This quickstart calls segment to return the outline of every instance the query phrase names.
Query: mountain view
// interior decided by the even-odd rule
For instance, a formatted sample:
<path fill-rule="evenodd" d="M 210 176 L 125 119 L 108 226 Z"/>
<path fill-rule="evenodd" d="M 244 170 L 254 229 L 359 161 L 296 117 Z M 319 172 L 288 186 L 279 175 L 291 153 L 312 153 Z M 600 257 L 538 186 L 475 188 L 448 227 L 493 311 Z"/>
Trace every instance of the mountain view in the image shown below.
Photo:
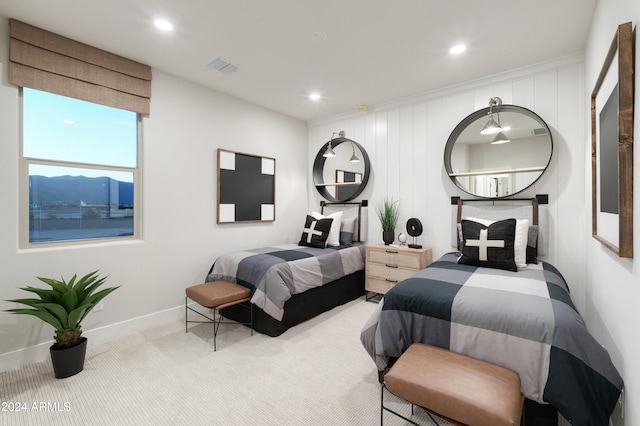
<path fill-rule="evenodd" d="M 49 177 L 34 175 L 29 178 L 30 189 L 29 202 L 30 206 L 64 205 L 68 206 L 77 205 L 82 201 L 87 204 L 106 205 L 112 204 L 112 200 L 118 200 L 118 205 L 127 208 L 133 208 L 133 183 L 118 181 L 108 177 L 91 178 L 83 176 L 68 176 Z"/>
<path fill-rule="evenodd" d="M 133 235 L 133 222 L 134 194 L 133 183 L 120 181 L 107 177 L 64 176 L 50 177 L 35 175 L 29 177 L 29 242 L 40 242 L 97 238 L 104 238 Z"/>

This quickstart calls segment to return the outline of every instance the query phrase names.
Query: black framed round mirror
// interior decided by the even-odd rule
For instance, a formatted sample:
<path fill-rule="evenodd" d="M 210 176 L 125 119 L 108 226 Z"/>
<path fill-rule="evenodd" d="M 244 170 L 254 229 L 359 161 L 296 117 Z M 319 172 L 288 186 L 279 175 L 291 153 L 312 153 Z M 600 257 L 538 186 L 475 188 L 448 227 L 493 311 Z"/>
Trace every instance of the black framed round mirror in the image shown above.
<path fill-rule="evenodd" d="M 449 176 L 458 187 L 469 194 L 483 198 L 504 198 L 521 192 L 533 185 L 542 175 L 550 163 L 553 151 L 552 134 L 547 124 L 536 113 L 523 107 L 508 105 L 495 104 L 470 114 L 455 127 L 446 144 L 444 156 L 445 167 Z M 490 120 L 498 121 L 500 127 L 489 134 L 482 134 Z"/>
<path fill-rule="evenodd" d="M 314 185 L 322 197 L 331 202 L 346 202 L 354 199 L 364 191 L 370 176 L 370 161 L 366 151 L 360 144 L 348 138 L 338 137 L 323 145 L 316 156 L 313 167 L 313 173 Z M 334 158 L 324 156 L 329 144 L 335 154 Z"/>

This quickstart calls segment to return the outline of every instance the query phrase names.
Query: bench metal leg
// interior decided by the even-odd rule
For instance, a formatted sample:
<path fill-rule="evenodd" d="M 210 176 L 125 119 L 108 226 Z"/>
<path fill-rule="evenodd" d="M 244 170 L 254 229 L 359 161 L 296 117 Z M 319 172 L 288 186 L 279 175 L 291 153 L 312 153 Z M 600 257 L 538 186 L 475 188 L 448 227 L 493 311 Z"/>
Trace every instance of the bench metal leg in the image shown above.
<path fill-rule="evenodd" d="M 382 386 L 380 388 L 380 426 L 384 426 L 384 412 L 387 411 L 397 416 L 413 425 L 420 426 L 420 423 L 415 422 L 409 418 L 404 416 L 388 407 L 385 407 L 384 402 L 384 391 L 386 388 L 388 392 L 393 395 L 395 393 L 391 392 L 382 382 Z M 436 426 L 440 426 L 440 423 L 433 417 L 429 411 L 425 410 L 425 411 L 431 420 Z M 412 402 L 408 401 L 411 405 L 411 413 L 412 417 L 415 413 L 414 410 L 415 406 Z"/>
<path fill-rule="evenodd" d="M 420 424 L 385 406 L 384 405 L 384 392 L 386 388 L 383 382 L 381 389 L 381 397 L 380 420 L 380 425 L 383 426 L 384 418 L 384 412 L 385 410 L 397 416 L 414 425 L 420 426 Z M 437 426 L 441 426 L 437 421 L 429 412 L 425 410 L 426 413 L 429 417 L 435 424 Z M 414 416 L 414 405 L 415 404 L 411 403 L 411 415 Z M 393 394 L 392 392 L 387 389 L 389 393 Z"/>
<path fill-rule="evenodd" d="M 216 312 L 219 310 L 215 308 L 207 308 L 213 310 L 213 317 L 208 316 L 199 311 L 188 306 L 188 295 L 185 298 L 185 332 L 188 332 L 188 323 L 213 323 L 214 327 L 214 351 L 217 351 L 217 343 L 216 343 L 219 325 L 222 323 L 229 324 L 239 324 L 247 326 L 250 326 L 251 331 L 251 335 L 253 335 L 253 305 L 250 301 L 242 303 L 240 304 L 250 310 L 250 323 L 231 322 L 223 321 L 224 316 L 219 311 L 216 319 Z M 207 321 L 197 321 L 188 319 L 188 311 L 191 311 L 207 319 Z M 249 306 L 245 306 L 247 302 Z"/>

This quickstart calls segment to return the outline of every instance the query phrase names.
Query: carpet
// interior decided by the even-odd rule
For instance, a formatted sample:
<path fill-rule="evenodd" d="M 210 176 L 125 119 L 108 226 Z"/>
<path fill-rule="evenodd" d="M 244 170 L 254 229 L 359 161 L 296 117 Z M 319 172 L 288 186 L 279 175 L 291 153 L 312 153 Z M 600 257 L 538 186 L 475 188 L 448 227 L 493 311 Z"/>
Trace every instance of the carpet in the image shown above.
<path fill-rule="evenodd" d="M 164 324 L 114 340 L 97 344 L 89 342 L 84 371 L 67 379 L 54 379 L 50 360 L 23 366 L 0 374 L 1 425 L 279 425 L 380 425 L 380 386 L 374 364 L 359 341 L 360 330 L 375 308 L 375 304 L 358 299 L 320 315 L 274 338 L 255 333 L 251 336 L 248 328 L 235 324 L 222 325 L 217 338 L 218 350 L 214 353 L 212 325 L 205 324 L 191 325 L 187 334 L 182 321 Z M 385 394 L 385 404 L 406 415 L 410 414 L 410 404 Z M 385 425 L 405 425 L 405 421 L 385 412 Z M 415 419 L 423 425 L 433 424 L 422 410 L 417 409 Z"/>
<path fill-rule="evenodd" d="M 0 413 L 0 425 L 181 425 L 367 425 L 379 423 L 379 386 L 376 369 L 359 341 L 359 330 L 376 306 L 360 299 L 334 309 L 302 324 L 275 338 L 255 333 L 252 337 L 246 327 L 233 324 L 221 326 L 217 340 L 218 350 L 214 353 L 212 326 L 205 324 L 192 325 L 186 334 L 183 322 L 164 324 L 145 331 L 100 344 L 89 343 L 84 371 L 67 379 L 54 379 L 50 360 L 23 366 L 0 374 L 0 400 L 5 410 Z M 388 424 L 404 424 L 390 417 Z"/>

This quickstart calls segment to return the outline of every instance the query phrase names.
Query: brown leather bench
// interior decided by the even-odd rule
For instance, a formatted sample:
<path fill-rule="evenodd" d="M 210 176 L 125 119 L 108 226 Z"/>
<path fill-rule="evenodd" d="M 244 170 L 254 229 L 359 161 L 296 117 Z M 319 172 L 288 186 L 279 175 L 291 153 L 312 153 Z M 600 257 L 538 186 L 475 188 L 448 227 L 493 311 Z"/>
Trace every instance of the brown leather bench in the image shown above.
<path fill-rule="evenodd" d="M 384 405 L 384 389 L 411 403 L 411 414 L 414 415 L 414 404 L 423 408 L 435 423 L 438 424 L 430 413 L 455 424 L 472 425 L 519 425 L 521 421 L 524 397 L 520 389 L 520 377 L 515 371 L 474 358 L 429 345 L 418 343 L 414 343 L 403 353 L 384 377 L 381 399 L 381 425 L 385 409 L 413 424 L 418 424 Z"/>
<path fill-rule="evenodd" d="M 238 304 L 246 304 L 251 311 L 250 323 L 240 323 L 251 328 L 251 336 L 253 333 L 253 306 L 250 302 L 250 289 L 239 284 L 223 281 L 214 281 L 192 286 L 186 288 L 185 307 L 185 331 L 188 332 L 188 323 L 214 323 L 214 352 L 216 349 L 216 339 L 219 325 L 226 322 L 222 321 L 223 317 L 219 312 L 221 309 Z M 213 310 L 213 316 L 212 318 L 193 308 L 188 305 L 188 298 L 202 306 Z M 207 319 L 209 321 L 196 321 L 187 319 L 189 310 Z M 216 312 L 219 313 L 216 319 Z"/>

